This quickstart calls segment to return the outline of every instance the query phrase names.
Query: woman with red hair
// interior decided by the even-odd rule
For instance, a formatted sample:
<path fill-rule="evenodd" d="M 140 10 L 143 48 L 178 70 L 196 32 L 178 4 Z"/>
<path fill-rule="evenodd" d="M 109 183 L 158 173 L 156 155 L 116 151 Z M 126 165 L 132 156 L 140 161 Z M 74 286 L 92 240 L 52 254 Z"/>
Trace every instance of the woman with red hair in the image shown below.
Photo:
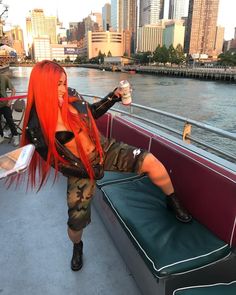
<path fill-rule="evenodd" d="M 183 222 L 189 222 L 192 218 L 181 205 L 175 195 L 173 186 L 167 171 L 160 161 L 150 153 L 123 143 L 119 143 L 112 139 L 106 139 L 100 135 L 94 119 L 101 116 L 121 98 L 121 91 L 116 89 L 99 102 L 92 104 L 87 103 L 75 90 L 67 87 L 67 76 L 65 70 L 55 62 L 45 60 L 36 64 L 32 70 L 29 83 L 27 104 L 23 128 L 22 145 L 33 143 L 36 148 L 29 170 L 29 179 L 31 186 L 40 188 L 47 180 L 51 167 L 55 168 L 56 173 L 60 170 L 68 179 L 67 193 L 68 213 L 68 235 L 73 244 L 73 254 L 70 267 L 75 271 L 81 269 L 83 262 L 82 257 L 83 243 L 81 239 L 83 230 L 90 222 L 90 204 L 95 188 L 95 180 L 103 177 L 104 170 L 129 172 L 146 173 L 155 185 L 159 186 L 167 196 L 167 206 L 173 210 L 177 218 Z"/>

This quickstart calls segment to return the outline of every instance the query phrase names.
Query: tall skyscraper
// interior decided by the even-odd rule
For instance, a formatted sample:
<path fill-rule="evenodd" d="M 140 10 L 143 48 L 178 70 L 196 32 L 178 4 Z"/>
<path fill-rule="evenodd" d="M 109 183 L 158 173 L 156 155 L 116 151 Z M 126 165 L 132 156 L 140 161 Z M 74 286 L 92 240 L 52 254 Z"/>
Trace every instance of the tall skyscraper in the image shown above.
<path fill-rule="evenodd" d="M 111 0 L 111 23 L 112 29 L 113 31 L 122 32 L 123 30 L 123 0 Z"/>
<path fill-rule="evenodd" d="M 189 2 L 189 0 L 169 0 L 169 19 L 181 19 L 182 17 L 186 17 L 188 12 L 186 9 L 186 4 L 190 3 Z"/>
<path fill-rule="evenodd" d="M 44 36 L 45 37 L 46 35 L 49 36 L 51 44 L 52 43 L 57 43 L 56 29 L 57 25 L 57 17 L 55 16 L 45 16 L 44 13 L 43 9 L 33 9 L 31 12 L 29 17 L 27 17 L 26 21 L 27 35 L 29 39 L 33 40 L 33 38 L 38 37 Z"/>
<path fill-rule="evenodd" d="M 154 52 L 158 45 L 162 46 L 163 38 L 163 24 L 160 22 L 155 24 L 150 25 L 146 25 L 138 28 L 138 38 L 137 51 L 141 52 L 145 52 L 149 51 Z"/>
<path fill-rule="evenodd" d="M 189 0 L 189 7 L 188 18 L 186 27 L 185 44 L 185 52 L 189 54 L 206 54 L 210 56 L 214 55 L 214 48 L 216 32 L 217 18 L 218 16 L 219 0 Z"/>
<path fill-rule="evenodd" d="M 102 11 L 102 18 L 103 30 L 105 31 L 109 31 L 109 29 L 111 25 L 111 4 L 109 3 L 107 3 L 103 6 Z"/>
<path fill-rule="evenodd" d="M 225 28 L 223 27 L 217 26 L 216 30 L 215 43 L 215 54 L 218 56 L 221 52 L 222 54 L 223 48 L 224 38 L 224 34 Z"/>
<path fill-rule="evenodd" d="M 32 32 L 33 36 L 37 37 L 45 35 L 45 17 L 43 9 L 33 9 L 31 12 L 31 20 Z"/>
<path fill-rule="evenodd" d="M 157 20 L 163 19 L 164 13 L 164 0 L 140 0 L 140 4 L 139 14 L 140 12 L 139 19 L 139 26 L 143 26 L 149 24 L 155 24 L 159 21 Z"/>
<path fill-rule="evenodd" d="M 137 0 L 112 0 L 111 3 L 111 26 L 113 31 L 122 32 L 124 33 L 124 52 L 129 55 L 130 55 L 131 52 L 135 52 L 136 48 L 136 44 L 137 24 Z"/>
<path fill-rule="evenodd" d="M 123 0 L 123 29 L 127 32 L 128 30 L 131 39 L 130 42 L 130 48 L 129 53 L 134 53 L 136 49 L 136 44 L 137 24 L 137 0 Z M 126 51 L 128 54 L 127 50 Z"/>
<path fill-rule="evenodd" d="M 13 26 L 10 31 L 5 31 L 5 37 L 7 37 L 8 41 L 7 43 L 8 45 L 16 50 L 18 58 L 21 57 L 19 58 L 23 57 L 24 53 L 25 53 L 24 48 L 24 40 L 23 31 L 20 26 Z"/>

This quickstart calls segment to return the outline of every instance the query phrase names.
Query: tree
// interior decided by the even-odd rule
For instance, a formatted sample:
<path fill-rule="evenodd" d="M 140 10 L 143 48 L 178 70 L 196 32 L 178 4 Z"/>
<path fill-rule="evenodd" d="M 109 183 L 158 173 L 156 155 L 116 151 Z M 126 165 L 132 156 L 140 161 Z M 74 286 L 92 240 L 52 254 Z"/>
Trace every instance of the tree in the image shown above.
<path fill-rule="evenodd" d="M 68 55 L 65 59 L 66 64 L 67 63 L 70 63 L 71 61 L 69 56 Z"/>
<path fill-rule="evenodd" d="M 158 46 L 154 52 L 154 53 L 153 57 L 154 61 L 161 63 L 163 63 L 165 65 L 169 60 L 169 54 L 168 50 L 164 44 L 162 47 L 159 45 Z"/>
<path fill-rule="evenodd" d="M 169 62 L 170 62 L 172 66 L 172 64 L 176 64 L 178 63 L 177 60 L 177 52 L 175 48 L 174 48 L 172 44 L 171 44 L 168 49 L 169 58 Z"/>
<path fill-rule="evenodd" d="M 112 55 L 109 49 L 107 56 L 108 57 L 112 57 Z"/>
<path fill-rule="evenodd" d="M 74 63 L 80 64 L 85 63 L 86 63 L 86 56 L 81 55 L 77 55 L 76 60 L 75 58 Z"/>
<path fill-rule="evenodd" d="M 100 49 L 97 57 L 99 62 L 100 63 L 104 63 L 104 58 L 106 55 L 101 53 L 101 51 Z"/>
<path fill-rule="evenodd" d="M 149 61 L 149 55 L 152 53 L 149 51 L 147 52 L 139 52 L 135 54 L 132 54 L 131 58 L 132 57 L 135 61 L 136 59 L 136 63 L 138 60 L 138 63 L 143 64 L 147 64 Z"/>
<path fill-rule="evenodd" d="M 218 56 L 220 64 L 227 66 L 232 66 L 236 65 L 236 53 L 228 51 L 226 53 L 222 53 Z"/>
<path fill-rule="evenodd" d="M 176 53 L 177 59 L 176 63 L 178 64 L 182 64 L 185 60 L 186 62 L 186 59 L 184 53 L 183 48 L 181 44 L 178 44 L 176 47 Z"/>

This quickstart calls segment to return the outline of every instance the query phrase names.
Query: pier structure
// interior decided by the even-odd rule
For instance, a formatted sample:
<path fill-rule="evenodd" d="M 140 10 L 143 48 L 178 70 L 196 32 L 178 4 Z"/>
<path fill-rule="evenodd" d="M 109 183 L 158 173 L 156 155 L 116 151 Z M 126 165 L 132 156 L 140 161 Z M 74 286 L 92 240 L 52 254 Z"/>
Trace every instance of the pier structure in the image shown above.
<path fill-rule="evenodd" d="M 234 67 L 233 69 L 227 68 L 216 68 L 186 67 L 167 67 L 145 66 L 125 66 L 126 70 L 135 70 L 137 74 L 138 73 L 143 73 L 147 74 L 160 75 L 175 76 L 193 78 L 203 79 L 210 80 L 219 80 L 236 82 L 236 70 Z"/>

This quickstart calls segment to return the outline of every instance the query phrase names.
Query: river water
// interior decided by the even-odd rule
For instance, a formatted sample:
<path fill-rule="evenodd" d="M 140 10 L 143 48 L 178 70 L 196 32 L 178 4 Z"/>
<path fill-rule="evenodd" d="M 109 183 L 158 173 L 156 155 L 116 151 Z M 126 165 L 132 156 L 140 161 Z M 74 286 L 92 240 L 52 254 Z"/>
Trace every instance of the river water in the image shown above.
<path fill-rule="evenodd" d="M 202 122 L 209 125 L 231 132 L 236 133 L 236 84 L 216 81 L 209 81 L 185 78 L 162 76 L 154 76 L 146 74 L 133 74 L 118 72 L 100 71 L 102 70 L 72 67 L 65 68 L 68 75 L 68 86 L 76 88 L 79 93 L 103 97 L 117 86 L 120 80 L 126 79 L 131 83 L 133 90 L 132 94 L 133 102 L 174 114 L 190 119 Z M 205 133 L 195 128 L 192 132 L 192 136 L 197 138 L 202 141 L 228 152 L 236 157 L 236 146 L 235 141 L 209 133 Z M 11 79 L 17 91 L 27 93 L 27 90 L 31 67 L 16 67 L 11 69 L 12 73 Z M 153 114 L 146 114 L 142 111 L 135 109 L 135 113 L 169 126 L 182 134 L 183 127 L 184 123 L 175 121 Z M 122 107 L 121 104 L 116 104 L 116 107 L 129 111 L 130 107 Z"/>
<path fill-rule="evenodd" d="M 120 80 L 126 79 L 130 81 L 133 89 L 133 102 L 158 109 L 192 119 L 203 122 L 222 129 L 232 132 L 236 132 L 236 84 L 224 83 L 226 82 L 204 81 L 195 79 L 160 76 L 155 76 L 144 74 L 133 74 L 117 72 L 111 72 L 92 69 L 71 67 L 66 69 L 68 76 L 68 85 L 75 88 L 81 93 L 103 96 L 117 86 Z M 12 68 L 12 81 L 17 91 L 27 92 L 27 87 L 31 68 L 23 67 Z"/>

